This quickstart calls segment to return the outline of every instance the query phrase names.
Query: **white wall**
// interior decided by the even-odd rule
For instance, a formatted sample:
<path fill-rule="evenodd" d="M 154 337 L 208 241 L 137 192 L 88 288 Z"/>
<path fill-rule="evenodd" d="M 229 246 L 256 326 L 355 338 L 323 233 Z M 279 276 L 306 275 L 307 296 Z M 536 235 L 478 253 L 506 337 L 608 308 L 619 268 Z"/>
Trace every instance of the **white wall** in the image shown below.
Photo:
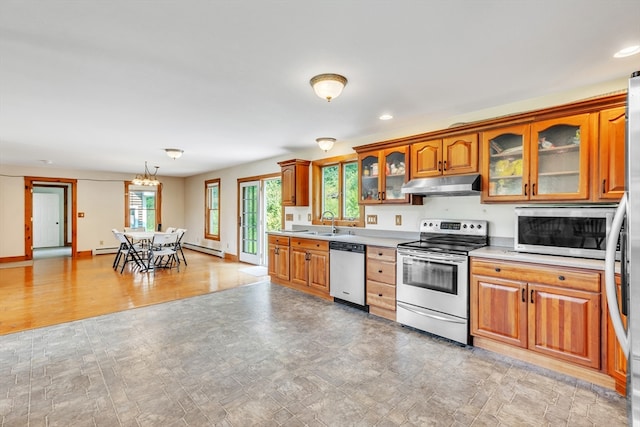
<path fill-rule="evenodd" d="M 84 212 L 84 218 L 77 218 L 77 251 L 87 251 L 102 247 L 114 247 L 118 245 L 111 232 L 112 228 L 122 229 L 124 225 L 124 181 L 132 179 L 131 175 L 112 173 L 57 169 L 46 167 L 25 167 L 0 165 L 0 232 L 4 238 L 0 240 L 0 258 L 24 256 L 24 176 L 77 179 L 77 212 Z M 163 184 L 162 195 L 162 215 L 163 227 L 184 224 L 184 178 L 158 177 Z"/>
<path fill-rule="evenodd" d="M 277 161 L 299 158 L 313 161 L 325 157 L 353 153 L 352 147 L 446 128 L 453 123 L 475 121 L 572 102 L 578 100 L 624 90 L 627 86 L 627 75 L 616 80 L 598 83 L 586 88 L 577 88 L 573 91 L 496 107 L 453 117 L 395 118 L 392 123 L 381 122 L 367 134 L 342 138 L 329 153 L 322 152 L 313 141 L 309 141 L 309 148 L 283 156 L 185 178 L 161 178 L 163 185 L 162 227 L 181 226 L 188 229 L 184 241 L 237 254 L 237 179 L 281 172 Z M 0 231 L 4 237 L 0 242 L 0 258 L 24 255 L 24 205 L 23 176 L 61 177 L 78 179 L 78 212 L 85 212 L 85 218 L 78 218 L 78 251 L 84 251 L 99 247 L 102 240 L 105 246 L 114 244 L 110 229 L 124 226 L 123 180 L 132 178 L 121 174 L 52 169 L 48 167 L 36 168 L 0 166 Z M 513 237 L 513 204 L 482 205 L 476 196 L 449 198 L 426 198 L 423 206 L 396 205 L 390 206 L 366 206 L 365 213 L 378 215 L 378 224 L 366 226 L 383 230 L 417 231 L 420 218 L 487 219 L 490 223 L 489 232 L 492 237 Z M 204 240 L 204 181 L 213 178 L 221 178 L 221 241 Z M 287 213 L 294 213 L 294 221 L 285 223 L 285 229 L 295 224 L 308 224 L 307 217 L 310 207 L 286 208 Z M 395 226 L 395 214 L 402 214 L 402 226 Z"/>

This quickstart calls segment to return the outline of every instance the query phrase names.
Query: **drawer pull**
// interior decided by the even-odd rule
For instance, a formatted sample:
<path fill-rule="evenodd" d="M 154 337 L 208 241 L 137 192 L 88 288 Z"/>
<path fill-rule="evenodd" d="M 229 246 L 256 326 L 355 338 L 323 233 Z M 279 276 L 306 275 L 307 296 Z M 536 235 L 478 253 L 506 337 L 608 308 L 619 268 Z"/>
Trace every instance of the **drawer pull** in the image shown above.
<path fill-rule="evenodd" d="M 531 290 L 530 295 L 530 301 L 532 305 L 534 302 L 534 290 Z"/>
<path fill-rule="evenodd" d="M 384 253 L 380 252 L 379 251 L 378 256 L 383 256 L 383 254 Z"/>
<path fill-rule="evenodd" d="M 382 273 L 383 271 L 382 270 L 378 270 L 378 273 Z"/>
<path fill-rule="evenodd" d="M 384 295 L 380 293 L 379 292 L 378 296 L 381 297 Z"/>
<path fill-rule="evenodd" d="M 495 272 L 499 272 L 502 270 L 500 268 L 496 267 L 495 270 Z"/>
<path fill-rule="evenodd" d="M 558 278 L 560 281 L 564 281 L 565 279 L 566 278 L 562 275 L 558 276 Z"/>
<path fill-rule="evenodd" d="M 523 286 L 522 291 L 522 302 L 525 303 L 526 303 L 526 290 Z"/>

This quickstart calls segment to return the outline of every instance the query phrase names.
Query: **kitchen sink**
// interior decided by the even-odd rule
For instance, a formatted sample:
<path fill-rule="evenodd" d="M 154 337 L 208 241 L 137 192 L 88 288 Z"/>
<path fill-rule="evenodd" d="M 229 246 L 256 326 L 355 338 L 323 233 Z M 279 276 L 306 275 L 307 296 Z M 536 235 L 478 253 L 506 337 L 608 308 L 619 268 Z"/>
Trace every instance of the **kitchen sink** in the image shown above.
<path fill-rule="evenodd" d="M 354 235 L 348 234 L 340 234 L 328 232 L 306 231 L 308 232 L 303 232 L 299 234 L 313 235 L 327 237 L 349 237 Z"/>

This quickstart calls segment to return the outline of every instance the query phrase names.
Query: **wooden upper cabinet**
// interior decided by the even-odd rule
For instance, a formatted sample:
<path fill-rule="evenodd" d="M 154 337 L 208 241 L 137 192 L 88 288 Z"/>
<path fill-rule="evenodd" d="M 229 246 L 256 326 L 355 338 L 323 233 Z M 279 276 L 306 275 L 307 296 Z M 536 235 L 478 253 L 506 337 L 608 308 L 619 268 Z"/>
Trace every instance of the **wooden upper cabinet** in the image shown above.
<path fill-rule="evenodd" d="M 309 168 L 310 162 L 305 160 L 294 159 L 277 163 L 281 166 L 282 206 L 309 206 Z"/>
<path fill-rule="evenodd" d="M 530 126 L 526 124 L 510 126 L 491 131 L 487 131 L 482 134 L 483 159 L 482 166 L 482 201 L 519 201 L 528 199 L 529 180 Z"/>
<path fill-rule="evenodd" d="M 619 200 L 623 193 L 625 188 L 625 136 L 626 130 L 625 107 L 619 107 L 617 108 L 607 109 L 600 112 L 599 129 L 599 143 L 596 170 L 597 178 L 594 184 L 594 188 L 597 192 L 595 196 L 596 200 Z"/>
<path fill-rule="evenodd" d="M 585 200 L 589 198 L 589 154 L 592 142 L 590 137 L 591 121 L 598 115 L 594 114 L 581 114 L 557 119 L 535 122 L 531 125 L 530 186 L 530 200 Z"/>
<path fill-rule="evenodd" d="M 485 154 L 482 167 L 483 181 L 482 201 L 568 201 L 589 199 L 589 156 L 591 144 L 590 132 L 597 123 L 592 123 L 596 114 L 581 114 L 561 118 L 511 126 L 483 133 L 482 140 Z"/>
<path fill-rule="evenodd" d="M 360 174 L 359 182 L 360 204 L 371 204 L 408 203 L 410 199 L 409 195 L 401 192 L 401 186 L 408 181 L 409 171 L 407 163 L 408 159 L 408 146 L 400 146 L 386 149 L 360 153 L 358 157 Z"/>
<path fill-rule="evenodd" d="M 411 144 L 411 178 L 421 178 L 445 175 L 464 174 L 478 172 L 478 137 L 477 133 L 465 135 L 457 136 Z"/>

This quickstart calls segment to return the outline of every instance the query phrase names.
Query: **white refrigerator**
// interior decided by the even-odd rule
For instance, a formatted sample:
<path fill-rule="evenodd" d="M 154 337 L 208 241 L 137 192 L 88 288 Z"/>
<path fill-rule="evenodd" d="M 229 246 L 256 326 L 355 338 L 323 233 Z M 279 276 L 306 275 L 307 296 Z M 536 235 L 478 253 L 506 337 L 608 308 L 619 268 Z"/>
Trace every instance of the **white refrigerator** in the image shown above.
<path fill-rule="evenodd" d="M 627 388 L 629 425 L 640 427 L 640 71 L 635 71 L 629 80 L 626 116 L 627 120 L 626 145 L 626 190 L 620 201 L 611 229 L 607 243 L 605 266 L 606 290 L 610 317 L 618 340 L 628 359 Z M 622 288 L 621 297 L 618 301 L 615 280 L 615 252 L 619 241 L 621 256 L 621 270 Z M 619 312 L 620 308 L 627 317 L 627 329 L 623 325 Z"/>

